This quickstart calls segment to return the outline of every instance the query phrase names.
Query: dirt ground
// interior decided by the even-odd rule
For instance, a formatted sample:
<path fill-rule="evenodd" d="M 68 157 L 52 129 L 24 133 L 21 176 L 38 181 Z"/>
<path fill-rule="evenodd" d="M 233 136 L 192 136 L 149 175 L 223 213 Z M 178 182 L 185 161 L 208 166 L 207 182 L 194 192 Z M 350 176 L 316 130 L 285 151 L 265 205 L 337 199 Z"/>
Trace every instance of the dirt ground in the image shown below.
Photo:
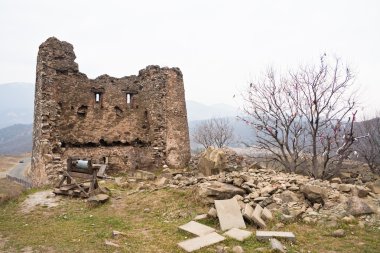
<path fill-rule="evenodd" d="M 17 164 L 19 163 L 19 161 L 25 156 L 8 156 L 0 155 L 0 172 L 5 172 L 9 170 Z"/>

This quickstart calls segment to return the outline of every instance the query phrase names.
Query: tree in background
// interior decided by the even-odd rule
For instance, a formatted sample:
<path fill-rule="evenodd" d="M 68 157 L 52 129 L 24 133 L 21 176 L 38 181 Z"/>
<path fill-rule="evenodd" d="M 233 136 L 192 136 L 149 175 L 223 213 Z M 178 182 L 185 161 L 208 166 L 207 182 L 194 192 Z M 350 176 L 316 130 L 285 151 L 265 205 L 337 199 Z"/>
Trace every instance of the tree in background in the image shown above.
<path fill-rule="evenodd" d="M 380 113 L 377 113 L 375 118 L 357 123 L 355 128 L 358 134 L 365 136 L 367 135 L 368 137 L 355 144 L 354 148 L 358 156 L 358 160 L 365 162 L 369 167 L 373 173 L 380 174 Z"/>
<path fill-rule="evenodd" d="M 277 77 L 273 69 L 269 69 L 261 79 L 254 83 L 251 83 L 249 88 L 243 96 L 245 101 L 245 105 L 243 109 L 245 113 L 248 117 L 242 117 L 240 118 L 248 124 L 253 126 L 256 131 L 257 145 L 259 149 L 269 152 L 273 160 L 278 162 L 289 172 L 295 172 L 298 167 L 303 163 L 300 153 L 304 150 L 305 146 L 303 116 L 298 113 L 298 105 L 297 96 L 293 98 L 289 94 L 294 92 L 291 86 L 288 86 L 288 81 L 282 78 Z"/>
<path fill-rule="evenodd" d="M 273 159 L 279 162 L 288 172 L 293 172 L 306 161 L 311 165 L 306 167 L 309 174 L 316 178 L 328 178 L 340 171 L 343 160 L 352 152 L 351 148 L 355 138 L 352 127 L 355 120 L 356 99 L 352 90 L 353 76 L 349 68 L 345 66 L 337 59 L 330 63 L 323 54 L 318 65 L 310 66 L 302 66 L 294 71 L 289 71 L 287 75 L 277 76 L 273 70 L 269 70 L 259 81 L 253 82 L 243 96 L 245 102 L 243 109 L 249 118 L 241 118 L 255 128 L 258 141 L 259 148 L 265 150 L 273 155 Z"/>
<path fill-rule="evenodd" d="M 216 147 L 221 148 L 229 144 L 233 141 L 234 137 L 233 132 L 233 128 L 229 119 L 225 118 L 214 118 L 207 120 L 203 121 L 196 126 L 193 134 L 192 135 L 194 142 L 200 144 L 205 148 L 212 146 Z"/>

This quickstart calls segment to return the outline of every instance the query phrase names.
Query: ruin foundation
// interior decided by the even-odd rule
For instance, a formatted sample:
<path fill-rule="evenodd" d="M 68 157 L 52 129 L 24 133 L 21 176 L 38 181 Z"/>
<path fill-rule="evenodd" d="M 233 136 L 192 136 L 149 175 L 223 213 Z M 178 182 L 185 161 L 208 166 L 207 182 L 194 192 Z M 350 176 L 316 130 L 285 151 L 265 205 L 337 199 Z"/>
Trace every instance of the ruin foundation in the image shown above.
<path fill-rule="evenodd" d="M 33 140 L 32 167 L 30 176 L 34 185 L 41 185 L 53 183 L 58 179 L 58 172 L 66 167 L 66 161 L 68 157 L 73 156 L 90 158 L 99 163 L 108 163 L 111 171 L 132 171 L 138 169 L 152 170 L 165 164 L 173 168 L 183 167 L 188 164 L 190 157 L 189 135 L 182 72 L 177 68 L 161 68 L 157 66 L 149 66 L 139 71 L 138 75 L 116 78 L 104 75 L 91 79 L 79 71 L 72 45 L 53 37 L 48 39 L 40 46 L 37 61 Z"/>

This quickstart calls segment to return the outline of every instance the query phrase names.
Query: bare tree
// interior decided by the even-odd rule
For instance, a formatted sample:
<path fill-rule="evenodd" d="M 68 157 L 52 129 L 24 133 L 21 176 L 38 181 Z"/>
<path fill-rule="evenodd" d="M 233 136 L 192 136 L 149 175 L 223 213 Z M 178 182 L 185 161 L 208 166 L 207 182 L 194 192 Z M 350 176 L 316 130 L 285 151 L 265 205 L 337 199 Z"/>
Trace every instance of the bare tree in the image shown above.
<path fill-rule="evenodd" d="M 326 54 L 320 58 L 319 66 L 301 66 L 295 71 L 291 71 L 286 75 L 279 77 L 271 69 L 259 82 L 251 83 L 247 92 L 243 95 L 245 102 L 244 110 L 249 117 L 246 121 L 254 126 L 257 131 L 258 143 L 259 147 L 272 153 L 277 161 L 281 163 L 286 170 L 293 172 L 305 161 L 310 161 L 311 165 L 308 172 L 311 176 L 321 178 L 330 177 L 332 172 L 336 173 L 338 168 L 341 164 L 340 160 L 346 158 L 352 144 L 355 139 L 352 127 L 355 117 L 354 110 L 357 102 L 351 89 L 353 82 L 353 76 L 348 67 L 343 67 L 338 58 L 332 63 L 326 62 Z"/>
<path fill-rule="evenodd" d="M 269 69 L 261 80 L 251 84 L 248 90 L 243 96 L 246 103 L 243 109 L 245 113 L 249 117 L 239 117 L 248 124 L 253 126 L 256 131 L 257 144 L 260 149 L 270 152 L 274 160 L 278 162 L 289 172 L 295 172 L 298 166 L 303 163 L 300 153 L 304 148 L 305 141 L 303 134 L 304 130 L 302 116 L 298 114 L 297 109 L 298 104 L 297 100 L 293 100 L 288 94 L 293 92 L 287 84 L 286 80 L 282 78 L 277 78 L 273 69 Z"/>
<path fill-rule="evenodd" d="M 375 118 L 369 120 L 365 120 L 356 124 L 356 130 L 360 135 L 369 136 L 363 140 L 359 142 L 355 143 L 354 148 L 358 155 L 358 159 L 365 162 L 369 167 L 373 173 L 380 174 L 380 113 L 377 113 Z"/>
<path fill-rule="evenodd" d="M 200 144 L 205 148 L 209 148 L 207 147 L 214 146 L 220 148 L 231 143 L 234 139 L 233 132 L 233 128 L 229 119 L 225 118 L 211 118 L 213 119 L 206 120 L 197 125 L 193 134 L 192 135 L 193 139 L 196 143 Z"/>

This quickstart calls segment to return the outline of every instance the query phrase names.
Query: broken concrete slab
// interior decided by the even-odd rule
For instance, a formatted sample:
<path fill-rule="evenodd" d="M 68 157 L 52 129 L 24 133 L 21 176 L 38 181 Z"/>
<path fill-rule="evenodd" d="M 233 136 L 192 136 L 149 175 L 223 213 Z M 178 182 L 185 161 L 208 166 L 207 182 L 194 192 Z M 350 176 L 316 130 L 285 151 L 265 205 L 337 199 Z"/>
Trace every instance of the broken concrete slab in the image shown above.
<path fill-rule="evenodd" d="M 252 218 L 254 210 L 251 205 L 247 204 L 245 204 L 245 206 L 243 210 L 243 214 L 242 212 L 244 218 L 250 222 L 253 222 Z"/>
<path fill-rule="evenodd" d="M 286 252 L 282 244 L 277 239 L 273 238 L 271 238 L 270 241 L 271 248 L 273 252 L 281 252 L 285 253 Z"/>
<path fill-rule="evenodd" d="M 266 228 L 266 224 L 263 219 L 259 216 L 258 216 L 254 213 L 253 212 L 252 219 L 256 225 L 260 228 L 264 228 L 262 229 Z"/>
<path fill-rule="evenodd" d="M 239 241 L 243 241 L 248 238 L 252 235 L 252 232 L 236 228 L 233 228 L 229 230 L 223 234 L 228 236 Z"/>
<path fill-rule="evenodd" d="M 236 198 L 231 198 L 233 199 L 223 200 L 215 200 L 215 206 L 216 208 L 219 221 L 222 231 L 224 231 L 233 228 L 246 228 L 240 209 L 239 204 L 238 205 Z"/>
<path fill-rule="evenodd" d="M 291 241 L 295 241 L 295 235 L 291 232 L 272 231 L 261 231 L 257 230 L 256 233 L 256 238 L 259 240 L 268 240 L 272 238 L 281 238 L 286 239 Z"/>
<path fill-rule="evenodd" d="M 256 206 L 255 210 L 248 204 L 246 204 L 243 210 L 243 217 L 248 221 L 255 224 L 260 228 L 266 228 L 266 224 L 264 220 L 261 218 L 261 214 L 259 214 L 262 209 L 261 206 L 257 205 Z M 258 206 L 260 207 L 257 207 Z"/>
<path fill-rule="evenodd" d="M 272 220 L 273 218 L 272 212 L 268 209 L 265 207 L 262 211 L 262 213 L 261 214 L 263 219 L 269 221 L 267 220 Z"/>
<path fill-rule="evenodd" d="M 203 247 L 209 246 L 211 245 L 222 241 L 226 238 L 220 235 L 215 232 L 213 232 L 208 234 L 191 239 L 176 244 L 187 252 L 192 252 L 199 249 Z"/>
<path fill-rule="evenodd" d="M 197 215 L 193 220 L 197 221 L 198 220 L 206 219 L 207 218 L 207 214 L 199 214 L 201 215 Z"/>
<path fill-rule="evenodd" d="M 183 230 L 199 236 L 205 235 L 211 233 L 215 231 L 215 229 L 213 228 L 202 224 L 194 221 L 191 221 L 181 226 L 178 227 Z"/>
<path fill-rule="evenodd" d="M 262 205 L 257 204 L 254 210 L 253 215 L 260 217 L 261 217 L 261 216 L 263 209 L 261 206 Z"/>
<path fill-rule="evenodd" d="M 251 217 L 251 218 L 254 222 L 259 228 L 266 228 L 266 224 L 262 218 L 261 217 L 261 216 L 263 209 L 259 204 L 257 204 L 253 213 Z"/>

